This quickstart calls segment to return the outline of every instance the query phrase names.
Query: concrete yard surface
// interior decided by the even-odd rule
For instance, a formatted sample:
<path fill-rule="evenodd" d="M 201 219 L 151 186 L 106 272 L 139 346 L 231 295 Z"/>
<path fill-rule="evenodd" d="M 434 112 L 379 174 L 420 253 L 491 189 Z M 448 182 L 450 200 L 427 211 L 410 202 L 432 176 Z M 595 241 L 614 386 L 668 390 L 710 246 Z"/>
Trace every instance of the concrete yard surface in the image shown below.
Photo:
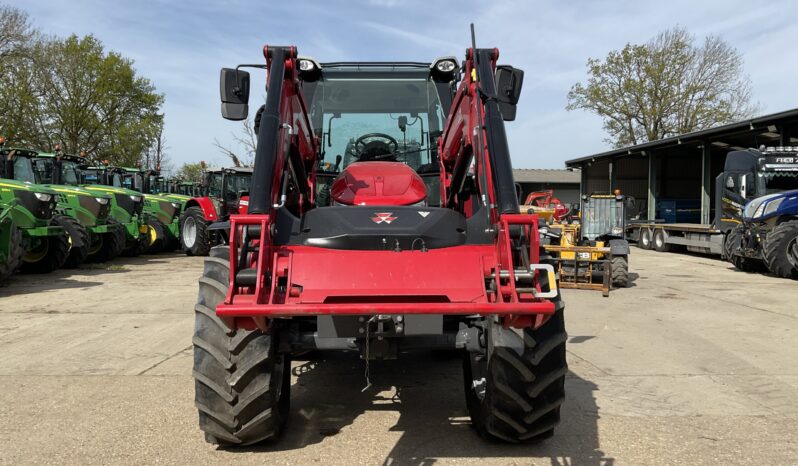
<path fill-rule="evenodd" d="M 685 254 L 665 254 L 634 249 L 631 259 L 632 285 L 603 298 L 598 291 L 565 290 L 569 367 L 562 421 L 554 437 L 538 445 L 510 445 L 483 441 L 471 430 L 466 412 L 459 355 L 441 352 L 411 354 L 400 360 L 371 363 L 372 388 L 364 392 L 364 363 L 354 354 L 323 354 L 294 362 L 290 421 L 282 440 L 242 449 L 220 450 L 204 442 L 193 403 L 192 357 L 193 309 L 203 259 L 172 254 L 116 260 L 109 266 L 92 266 L 40 276 L 18 274 L 0 289 L 0 464 L 347 464 L 422 465 L 439 464 L 602 465 L 625 464 L 796 464 L 798 453 L 798 282 L 739 272 L 717 259 Z"/>

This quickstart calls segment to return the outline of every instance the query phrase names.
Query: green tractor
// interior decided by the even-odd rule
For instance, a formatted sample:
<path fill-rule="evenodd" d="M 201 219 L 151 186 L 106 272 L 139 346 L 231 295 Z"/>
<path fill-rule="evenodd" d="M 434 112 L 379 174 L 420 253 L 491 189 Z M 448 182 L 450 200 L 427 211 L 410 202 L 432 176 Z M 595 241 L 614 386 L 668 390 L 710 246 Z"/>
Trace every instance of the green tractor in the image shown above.
<path fill-rule="evenodd" d="M 112 200 L 110 196 L 91 192 L 76 186 L 79 173 L 68 161 L 56 165 L 48 154 L 28 149 L 11 148 L 1 150 L 6 158 L 13 157 L 13 164 L 9 165 L 6 176 L 19 181 L 42 184 L 56 193 L 57 211 L 68 234 L 71 244 L 69 256 L 64 264 L 64 268 L 74 268 L 86 261 L 97 262 L 104 262 L 112 259 L 121 253 L 125 243 L 124 232 L 117 221 L 108 217 Z"/>
<path fill-rule="evenodd" d="M 22 248 L 22 234 L 15 224 L 13 219 L 11 206 L 0 205 L 0 283 L 6 280 L 11 274 L 13 274 L 20 263 L 24 252 Z"/>
<path fill-rule="evenodd" d="M 174 251 L 180 244 L 179 218 L 188 197 L 184 197 L 161 193 L 158 184 L 158 171 L 136 168 L 107 166 L 102 168 L 92 167 L 84 170 L 87 176 L 90 172 L 97 178 L 99 183 L 134 190 L 142 194 L 144 199 L 143 211 L 147 214 L 147 233 L 148 245 L 147 252 L 152 254 L 164 251 Z"/>
<path fill-rule="evenodd" d="M 71 249 L 71 241 L 65 230 L 65 217 L 56 214 L 56 193 L 44 186 L 7 179 L 0 179 L 0 280 L 4 280 L 18 269 L 28 273 L 47 273 L 62 267 L 66 261 Z M 0 175 L 4 176 L 9 164 L 7 158 L 3 156 L 3 163 L 0 163 Z"/>
<path fill-rule="evenodd" d="M 77 188 L 98 198 L 105 197 L 109 198 L 108 217 L 108 223 L 121 225 L 116 237 L 121 245 L 121 254 L 127 256 L 136 256 L 144 252 L 149 245 L 147 238 L 147 215 L 143 213 L 143 199 L 141 194 L 135 191 L 119 187 L 85 184 L 85 175 L 82 168 L 85 164 L 84 156 L 65 154 L 57 145 L 53 153 L 47 153 L 39 152 L 36 157 L 36 170 L 41 174 L 41 178 L 62 188 L 66 186 Z"/>

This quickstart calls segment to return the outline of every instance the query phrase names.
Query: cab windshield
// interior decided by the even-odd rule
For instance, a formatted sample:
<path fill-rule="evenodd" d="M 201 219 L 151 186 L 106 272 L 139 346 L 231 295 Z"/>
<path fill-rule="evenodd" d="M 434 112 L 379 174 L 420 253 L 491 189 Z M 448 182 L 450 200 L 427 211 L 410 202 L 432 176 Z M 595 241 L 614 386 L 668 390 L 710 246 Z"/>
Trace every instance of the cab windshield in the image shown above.
<path fill-rule="evenodd" d="M 439 134 L 444 120 L 440 102 L 435 86 L 428 77 L 368 78 L 339 78 L 332 76 L 319 81 L 311 103 L 310 114 L 316 134 L 322 136 L 324 157 L 319 166 L 321 172 L 334 172 L 339 155 L 341 160 L 338 171 L 357 161 L 397 161 L 407 164 L 417 171 L 436 160 L 436 146 L 433 135 Z"/>
<path fill-rule="evenodd" d="M 25 182 L 36 183 L 40 182 L 37 177 L 33 167 L 32 161 L 26 157 L 18 157 L 14 159 L 14 171 L 13 175 L 16 180 Z"/>
<path fill-rule="evenodd" d="M 34 161 L 37 182 L 45 184 L 49 184 L 54 182 L 54 174 L 55 164 L 53 158 L 39 158 Z M 61 160 L 61 184 L 76 186 L 80 184 L 80 167 L 77 162 L 68 160 Z"/>

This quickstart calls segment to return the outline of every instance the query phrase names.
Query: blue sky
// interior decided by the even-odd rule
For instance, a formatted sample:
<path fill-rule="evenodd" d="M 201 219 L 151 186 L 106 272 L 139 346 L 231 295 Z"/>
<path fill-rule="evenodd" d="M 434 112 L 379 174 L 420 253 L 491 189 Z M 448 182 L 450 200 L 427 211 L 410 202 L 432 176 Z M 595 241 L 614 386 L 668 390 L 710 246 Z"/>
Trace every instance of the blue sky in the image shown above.
<path fill-rule="evenodd" d="M 754 97 L 766 114 L 798 106 L 798 95 L 794 85 L 798 71 L 798 29 L 790 12 L 795 10 L 793 1 L 600 1 L 441 1 L 433 0 L 293 1 L 207 0 L 174 2 L 167 1 L 13 0 L 9 3 L 28 12 L 37 26 L 51 35 L 94 34 L 109 48 L 135 60 L 136 69 L 151 80 L 166 97 L 166 137 L 172 164 L 178 166 L 184 162 L 205 160 L 224 164 L 225 158 L 211 145 L 215 136 L 227 144 L 239 124 L 221 119 L 219 112 L 218 75 L 220 67 L 246 63 L 261 63 L 263 44 L 297 45 L 301 55 L 313 56 L 320 61 L 361 60 L 402 60 L 427 61 L 446 54 L 461 57 L 470 40 L 468 23 L 476 22 L 478 47 L 499 47 L 502 62 L 525 69 L 525 81 L 516 122 L 509 123 L 508 132 L 515 168 L 562 168 L 564 160 L 607 150 L 600 118 L 583 111 L 565 111 L 566 94 L 572 84 L 585 78 L 585 63 L 589 57 L 604 57 L 608 51 L 621 48 L 628 42 L 644 42 L 662 29 L 681 24 L 700 38 L 710 34 L 721 36 L 744 53 L 745 67 L 752 80 Z"/>

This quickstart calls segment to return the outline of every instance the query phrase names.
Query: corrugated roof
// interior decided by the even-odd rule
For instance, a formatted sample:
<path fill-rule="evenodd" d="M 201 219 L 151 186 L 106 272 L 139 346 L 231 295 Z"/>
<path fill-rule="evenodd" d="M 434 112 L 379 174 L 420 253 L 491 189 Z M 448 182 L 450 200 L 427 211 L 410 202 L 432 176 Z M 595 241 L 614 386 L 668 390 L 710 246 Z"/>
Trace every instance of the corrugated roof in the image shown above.
<path fill-rule="evenodd" d="M 581 179 L 581 175 L 580 170 L 554 169 L 513 169 L 513 175 L 515 182 L 548 183 L 580 183 Z"/>
<path fill-rule="evenodd" d="M 718 136 L 726 133 L 749 129 L 783 119 L 787 118 L 798 117 L 798 108 L 754 118 L 695 132 L 640 144 L 612 150 L 565 161 L 566 166 L 577 166 L 584 162 L 590 161 L 594 159 L 623 155 L 638 152 L 645 150 L 651 150 L 684 143 L 689 142 L 694 142 L 714 136 Z"/>

